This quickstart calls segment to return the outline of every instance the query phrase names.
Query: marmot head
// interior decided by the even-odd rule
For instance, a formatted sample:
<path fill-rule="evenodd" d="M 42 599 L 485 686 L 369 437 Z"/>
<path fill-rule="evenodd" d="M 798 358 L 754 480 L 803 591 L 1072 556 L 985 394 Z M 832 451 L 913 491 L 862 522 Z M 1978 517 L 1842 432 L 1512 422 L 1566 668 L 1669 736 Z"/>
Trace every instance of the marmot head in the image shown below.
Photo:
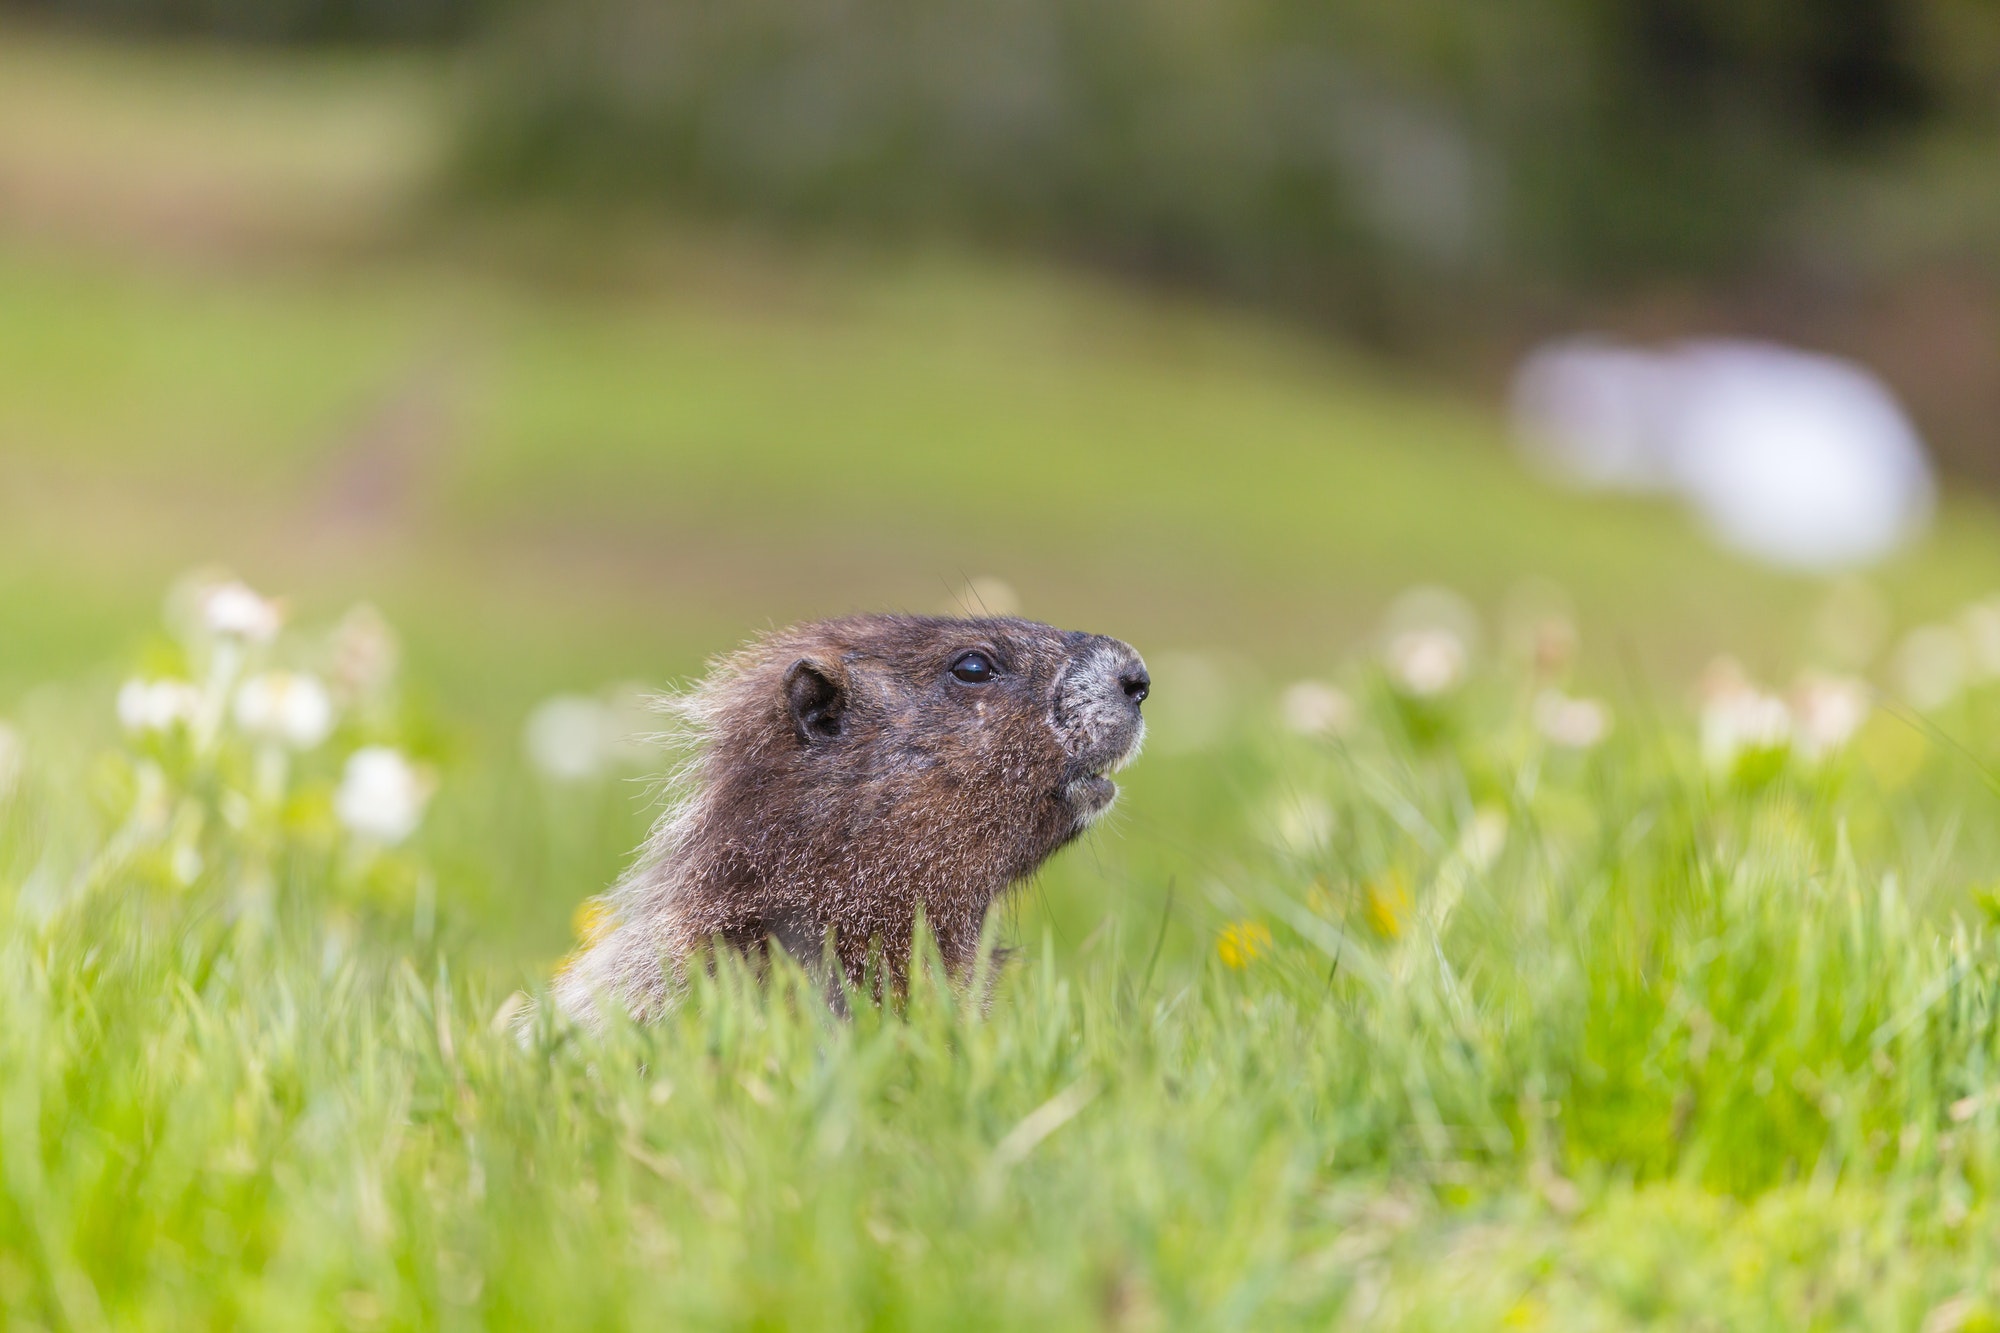
<path fill-rule="evenodd" d="M 968 619 L 875 615 L 811 623 L 774 634 L 734 658 L 700 693 L 693 709 L 709 739 L 707 780 L 748 805 L 781 806 L 794 824 L 819 824 L 827 837 L 858 841 L 890 831 L 977 846 L 1009 880 L 1025 875 L 1109 808 L 1117 792 L 1110 775 L 1134 756 L 1145 732 L 1141 709 L 1151 682 L 1138 653 L 1118 640 L 1011 618 Z M 876 848 L 890 858 L 923 855 L 918 847 Z"/>
<path fill-rule="evenodd" d="M 915 919 L 921 911 L 948 966 L 961 971 L 973 961 L 988 905 L 1100 817 L 1117 795 L 1110 775 L 1136 754 L 1145 730 L 1140 710 L 1151 683 L 1138 653 L 1120 641 L 1011 618 L 959 619 L 874 614 L 812 623 L 772 633 L 725 660 L 671 708 L 690 726 L 695 748 L 680 775 L 681 797 L 660 821 L 642 858 L 609 898 L 609 929 L 590 938 L 555 979 L 563 1008 L 586 1019 L 600 995 L 617 995 L 635 1015 L 657 1014 L 676 986 L 684 958 L 711 943 L 754 952 L 771 941 L 812 962 L 830 941 L 847 976 L 859 982 L 876 947 L 892 981 L 906 974 Z"/>

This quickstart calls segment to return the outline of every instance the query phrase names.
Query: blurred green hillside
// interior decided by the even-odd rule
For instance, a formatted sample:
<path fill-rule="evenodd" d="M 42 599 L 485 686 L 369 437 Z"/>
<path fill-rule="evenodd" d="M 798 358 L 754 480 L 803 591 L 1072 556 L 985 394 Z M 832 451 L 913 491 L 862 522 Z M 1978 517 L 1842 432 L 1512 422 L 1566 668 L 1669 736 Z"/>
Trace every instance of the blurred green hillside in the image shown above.
<path fill-rule="evenodd" d="M 433 191 L 456 85 L 449 67 L 412 57 L 110 47 L 10 29 L 0 47 L 0 707 L 56 680 L 128 662 L 172 577 L 195 564 L 223 563 L 321 621 L 358 597 L 376 601 L 402 630 L 434 725 L 464 757 L 516 762 L 522 717 L 542 695 L 620 680 L 667 685 L 765 625 L 857 608 L 965 606 L 971 580 L 1002 580 L 1031 615 L 1126 636 L 1161 664 L 1161 701 L 1321 672 L 1366 643 L 1393 596 L 1419 582 L 1454 586 L 1492 617 L 1524 580 L 1554 581 L 1575 604 L 1591 679 L 1677 694 L 1715 650 L 1789 671 L 1826 589 L 1722 556 L 1676 510 L 1561 494 L 1518 467 L 1487 404 L 1264 320 L 1050 269 L 927 245 L 902 257 L 570 210 L 465 212 Z M 1931 541 L 1878 579 L 1905 620 L 1938 614 L 2000 583 L 2000 533 L 1984 501 L 1956 498 Z M 494 849 L 483 871 L 493 902 L 535 902 L 522 937 L 552 951 L 579 890 L 607 880 L 646 816 L 636 788 L 560 871 Z M 1198 826 L 1216 791 L 1211 759 L 1166 749 L 1135 781 L 1158 784 L 1157 828 Z M 461 817 L 479 825 L 510 789 L 503 763 Z"/>
<path fill-rule="evenodd" d="M 969 577 L 1004 578 L 1036 613 L 1110 628 L 1159 645 L 1230 648 L 1295 669 L 1354 641 L 1393 592 L 1414 581 L 1445 581 L 1491 605 L 1521 576 L 1553 577 L 1648 660 L 1686 665 L 1717 644 L 1751 646 L 1795 627 L 1817 590 L 1713 554 L 1679 516 L 1654 507 L 1582 501 L 1544 489 L 1504 455 L 1486 406 L 1267 323 L 1113 285 L 927 247 L 904 259 L 572 215 L 452 213 L 426 192 L 452 87 L 443 68 L 390 59 L 109 49 L 11 32 L 0 52 L 0 422 L 5 444 L 11 688 L 103 653 L 87 629 L 98 604 L 106 634 L 180 562 L 215 558 L 312 599 L 371 589 L 431 625 L 461 679 L 518 678 L 522 689 L 595 665 L 684 669 L 759 623 L 856 606 L 945 604 Z M 1983 507 L 1961 502 L 1931 547 L 1884 577 L 1921 611 L 1983 587 L 1995 565 Z M 73 631 L 54 637 L 38 628 L 60 606 Z"/>

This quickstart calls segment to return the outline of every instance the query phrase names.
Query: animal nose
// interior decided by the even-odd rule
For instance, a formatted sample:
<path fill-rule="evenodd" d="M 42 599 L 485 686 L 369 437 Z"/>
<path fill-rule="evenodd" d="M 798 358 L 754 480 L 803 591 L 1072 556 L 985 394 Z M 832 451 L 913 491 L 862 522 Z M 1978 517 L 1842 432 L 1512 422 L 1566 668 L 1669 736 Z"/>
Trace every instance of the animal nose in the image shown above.
<path fill-rule="evenodd" d="M 1135 663 L 1123 669 L 1119 677 L 1119 684 L 1126 698 L 1136 706 L 1143 703 L 1150 693 L 1150 678 L 1143 664 Z"/>

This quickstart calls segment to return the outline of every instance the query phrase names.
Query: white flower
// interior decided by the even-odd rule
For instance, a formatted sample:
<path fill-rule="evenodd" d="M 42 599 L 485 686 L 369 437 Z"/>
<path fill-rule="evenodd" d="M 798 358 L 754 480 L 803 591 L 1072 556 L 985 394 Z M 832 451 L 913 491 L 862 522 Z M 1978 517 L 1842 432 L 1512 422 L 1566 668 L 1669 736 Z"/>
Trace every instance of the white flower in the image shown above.
<path fill-rule="evenodd" d="M 361 603 L 349 608 L 333 631 L 331 646 L 331 677 L 345 699 L 366 699 L 379 695 L 387 686 L 397 670 L 400 648 L 394 629 L 372 605 Z"/>
<path fill-rule="evenodd" d="M 1482 806 L 1475 811 L 1473 819 L 1462 829 L 1457 850 L 1475 870 L 1483 871 L 1490 868 L 1504 850 L 1508 836 L 1509 822 L 1505 811 L 1493 806 Z"/>
<path fill-rule="evenodd" d="M 1715 657 L 1706 665 L 1697 684 L 1697 692 L 1703 708 L 1728 696 L 1751 690 L 1755 687 L 1737 658 L 1725 654 Z"/>
<path fill-rule="evenodd" d="M 1704 672 L 1700 721 L 1701 747 L 1705 761 L 1716 770 L 1728 769 L 1742 753 L 1781 749 L 1791 741 L 1792 714 L 1783 700 L 1756 687 L 1732 658 L 1717 658 Z"/>
<path fill-rule="evenodd" d="M 1574 662 L 1580 643 L 1580 635 L 1574 623 L 1566 617 L 1555 615 L 1544 615 L 1525 628 L 1529 660 L 1535 674 L 1543 680 L 1559 676 Z"/>
<path fill-rule="evenodd" d="M 1501 635 L 1509 655 L 1528 666 L 1536 680 L 1549 681 L 1560 679 L 1576 659 L 1580 646 L 1580 634 L 1574 619 L 1571 598 L 1561 587 L 1543 578 L 1528 578 L 1515 583 L 1504 596 L 1501 612 Z"/>
<path fill-rule="evenodd" d="M 655 696 L 642 685 L 627 683 L 609 688 L 602 696 L 558 695 L 545 700 L 530 713 L 523 730 L 524 749 L 536 767 L 549 777 L 562 781 L 582 781 L 614 768 L 643 770 L 657 763 L 661 753 Z"/>
<path fill-rule="evenodd" d="M 1382 633 L 1383 658 L 1391 683 L 1400 693 L 1417 698 L 1433 698 L 1453 690 L 1464 681 L 1478 645 L 1481 631 L 1478 615 L 1461 595 L 1445 587 L 1424 586 L 1408 589 L 1396 598 L 1385 615 Z"/>
<path fill-rule="evenodd" d="M 1609 707 L 1595 699 L 1568 696 L 1557 690 L 1547 689 L 1537 697 L 1534 707 L 1534 721 L 1541 734 L 1554 745 L 1572 749 L 1589 749 L 1601 743 L 1610 732 L 1612 719 Z"/>
<path fill-rule="evenodd" d="M 1273 840 L 1279 847 L 1296 855 L 1309 856 L 1324 850 L 1330 842 L 1334 827 L 1334 811 L 1324 800 L 1301 793 L 1293 793 L 1278 799 L 1271 810 L 1269 828 Z"/>
<path fill-rule="evenodd" d="M 420 824 L 431 785 L 398 750 L 384 746 L 369 746 L 356 751 L 348 760 L 335 800 L 336 815 L 352 832 L 380 842 L 392 844 L 405 840 Z"/>
<path fill-rule="evenodd" d="M 18 731 L 6 722 L 0 722 L 0 803 L 4 803 L 11 795 L 19 780 L 24 767 L 24 744 Z"/>
<path fill-rule="evenodd" d="M 1793 691 L 1792 700 L 1796 739 L 1800 753 L 1809 760 L 1817 760 L 1845 745 L 1859 729 L 1870 711 L 1868 686 L 1854 678 L 1809 674 L 1801 677 Z"/>
<path fill-rule="evenodd" d="M 240 581 L 230 581 L 210 586 L 199 594 L 198 604 L 202 623 L 211 632 L 222 637 L 234 637 L 257 643 L 268 642 L 275 637 L 282 623 L 282 611 L 277 603 L 261 596 Z"/>
<path fill-rule="evenodd" d="M 1392 637 L 1385 653 L 1391 681 L 1398 690 L 1413 697 L 1432 698 L 1449 692 L 1463 681 L 1468 665 L 1468 653 L 1464 641 L 1450 629 L 1436 627 L 1407 630 Z"/>
<path fill-rule="evenodd" d="M 593 777 L 604 769 L 614 740 L 614 722 L 605 706 L 596 699 L 574 695 L 559 695 L 546 700 L 531 712 L 524 729 L 524 745 L 531 759 L 545 775 L 559 780 L 574 781 Z"/>
<path fill-rule="evenodd" d="M 1967 672 L 1967 654 L 1965 644 L 1953 629 L 1942 625 L 1924 625 L 1910 631 L 1898 647 L 1895 662 L 1896 678 L 1905 697 L 1917 708 L 1928 711 L 1949 704 L 1963 689 Z"/>
<path fill-rule="evenodd" d="M 1967 605 L 1960 614 L 1958 623 L 1974 667 L 1981 676 L 1989 678 L 2000 676 L 2000 599 L 1991 599 Z"/>
<path fill-rule="evenodd" d="M 130 731 L 166 731 L 194 720 L 201 706 L 200 690 L 188 682 L 168 679 L 150 680 L 135 677 L 126 681 L 118 691 L 116 707 L 121 724 Z"/>
<path fill-rule="evenodd" d="M 268 672 L 247 680 L 236 692 L 234 713 L 237 722 L 245 731 L 262 738 L 279 741 L 299 750 L 313 749 L 328 737 L 333 727 L 333 705 L 329 693 L 317 677 L 304 673 Z"/>
<path fill-rule="evenodd" d="M 1302 680 L 1291 685 L 1283 692 L 1280 702 L 1281 712 L 1287 728 L 1300 735 L 1338 735 L 1346 733 L 1355 721 L 1355 708 L 1348 694 L 1331 685 L 1317 680 Z"/>

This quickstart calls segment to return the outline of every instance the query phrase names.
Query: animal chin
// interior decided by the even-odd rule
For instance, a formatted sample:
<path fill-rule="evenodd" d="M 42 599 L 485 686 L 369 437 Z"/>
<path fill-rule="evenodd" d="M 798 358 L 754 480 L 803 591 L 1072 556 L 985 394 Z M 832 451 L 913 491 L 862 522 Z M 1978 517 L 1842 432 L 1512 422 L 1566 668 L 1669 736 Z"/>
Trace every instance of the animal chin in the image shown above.
<path fill-rule="evenodd" d="M 1086 824 L 1109 808 L 1117 796 L 1118 788 L 1109 775 L 1120 770 L 1136 757 L 1144 735 L 1142 723 L 1124 739 L 1124 743 L 1116 753 L 1083 761 L 1092 765 L 1079 775 L 1066 781 L 1057 794 Z"/>
<path fill-rule="evenodd" d="M 1062 788 L 1062 798 L 1084 819 L 1093 818 L 1109 808 L 1117 794 L 1117 785 L 1101 772 L 1088 774 L 1070 780 Z"/>

